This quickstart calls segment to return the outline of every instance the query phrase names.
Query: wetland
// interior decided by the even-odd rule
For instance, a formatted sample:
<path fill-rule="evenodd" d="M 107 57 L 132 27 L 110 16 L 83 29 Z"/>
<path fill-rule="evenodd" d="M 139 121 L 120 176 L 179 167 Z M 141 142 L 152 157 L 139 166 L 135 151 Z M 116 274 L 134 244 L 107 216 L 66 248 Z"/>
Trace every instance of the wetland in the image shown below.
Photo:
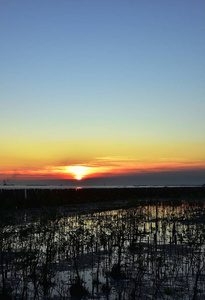
<path fill-rule="evenodd" d="M 204 228 L 205 216 L 205 203 L 203 199 L 188 199 L 182 197 L 178 199 L 154 199 L 150 198 L 144 199 L 118 200 L 111 202 L 96 202 L 65 205 L 7 209 L 0 211 L 0 299 L 126 299 L 205 299 L 205 232 Z"/>

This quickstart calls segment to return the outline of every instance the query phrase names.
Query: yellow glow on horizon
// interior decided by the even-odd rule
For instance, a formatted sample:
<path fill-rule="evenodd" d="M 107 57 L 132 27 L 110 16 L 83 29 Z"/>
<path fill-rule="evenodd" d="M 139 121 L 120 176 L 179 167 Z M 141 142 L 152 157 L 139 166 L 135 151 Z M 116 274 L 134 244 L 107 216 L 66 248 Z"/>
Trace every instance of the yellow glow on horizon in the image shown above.
<path fill-rule="evenodd" d="M 126 166 L 129 172 L 130 166 L 138 168 L 140 164 L 144 169 L 149 165 L 161 165 L 162 161 L 166 165 L 173 163 L 181 163 L 185 160 L 185 164 L 192 164 L 192 162 L 205 163 L 205 143 L 195 143 L 191 142 L 187 143 L 180 142 L 164 143 L 139 142 L 126 140 L 123 143 L 117 140 L 107 141 L 102 140 L 90 141 L 83 140 L 79 141 L 74 140 L 67 142 L 60 141 L 56 142 L 52 141 L 38 141 L 22 140 L 20 144 L 14 139 L 13 141 L 3 139 L 1 144 L 0 155 L 0 171 L 5 171 L 18 172 L 18 170 L 29 170 L 46 169 L 48 165 L 60 170 L 62 166 L 62 173 L 66 174 L 65 166 L 80 166 L 89 167 L 87 175 L 94 172 L 98 173 L 99 167 L 109 169 L 108 167 L 117 165 Z M 83 146 L 83 152 L 81 150 Z"/>
<path fill-rule="evenodd" d="M 205 143 L 174 143 L 170 144 L 164 143 L 146 143 L 134 142 L 106 141 L 81 141 L 61 142 L 56 143 L 51 141 L 39 142 L 33 142 L 29 141 L 20 143 L 3 140 L 0 151 L 0 180 L 9 179 L 13 180 L 18 179 L 46 179 L 81 180 L 92 177 L 121 176 L 138 173 L 153 173 L 182 170 L 205 169 Z"/>

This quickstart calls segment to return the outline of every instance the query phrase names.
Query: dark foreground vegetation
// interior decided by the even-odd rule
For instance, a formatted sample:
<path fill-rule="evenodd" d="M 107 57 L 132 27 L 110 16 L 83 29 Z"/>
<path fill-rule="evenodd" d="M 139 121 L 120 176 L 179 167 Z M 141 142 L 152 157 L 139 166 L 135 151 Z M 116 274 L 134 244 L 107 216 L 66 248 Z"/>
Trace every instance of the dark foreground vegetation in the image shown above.
<path fill-rule="evenodd" d="M 25 208 L 49 206 L 60 205 L 66 205 L 80 203 L 84 203 L 105 202 L 109 203 L 116 200 L 134 200 L 151 199 L 155 200 L 164 199 L 169 199 L 180 200 L 184 198 L 193 199 L 201 197 L 205 198 L 205 187 L 167 187 L 161 188 L 149 187 L 139 188 L 103 188 L 85 189 L 87 188 L 79 189 L 34 189 L 0 189 L 0 208 L 4 209 L 17 208 Z"/>
<path fill-rule="evenodd" d="M 141 196 L 134 191 L 130 191 L 130 199 L 124 189 L 120 191 L 103 190 L 103 197 L 98 190 L 84 190 L 72 191 L 75 196 L 67 199 L 69 205 L 48 207 L 34 208 L 35 198 L 31 208 L 5 209 L 0 211 L 0 299 L 108 299 L 112 300 L 125 299 L 205 299 L 205 205 L 203 195 L 203 189 L 198 190 L 199 194 L 191 195 L 182 194 L 180 189 L 175 189 L 169 194 L 158 195 L 162 192 L 166 193 L 166 189 L 158 190 L 141 191 Z M 96 198 L 90 198 L 90 203 L 73 205 L 72 201 L 76 203 L 94 194 Z M 118 196 L 111 199 L 108 191 Z M 101 196 L 107 201 L 100 202 Z M 152 198 L 150 192 L 155 193 Z M 10 201 L 17 201 L 11 197 Z M 21 203 L 26 203 L 24 198 Z"/>

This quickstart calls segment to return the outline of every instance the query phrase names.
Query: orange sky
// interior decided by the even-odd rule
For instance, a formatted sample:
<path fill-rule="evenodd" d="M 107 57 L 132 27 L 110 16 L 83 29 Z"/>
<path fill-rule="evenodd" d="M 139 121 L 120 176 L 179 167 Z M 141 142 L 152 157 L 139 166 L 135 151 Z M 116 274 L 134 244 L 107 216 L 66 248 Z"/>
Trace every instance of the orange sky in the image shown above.
<path fill-rule="evenodd" d="M 103 140 L 88 141 L 82 140 L 75 140 L 68 142 L 59 141 L 55 142 L 45 142 L 29 140 L 19 143 L 7 140 L 2 146 L 0 150 L 1 163 L 0 168 L 0 180 L 13 180 L 19 179 L 29 180 L 42 179 L 74 179 L 79 180 L 94 177 L 111 176 L 115 176 L 153 172 L 160 172 L 184 170 L 188 171 L 205 169 L 205 144 L 201 143 L 183 143 L 178 141 L 171 144 L 167 142 L 149 143 L 133 141 L 129 139 L 125 138 L 123 142 L 116 140 L 107 142 Z"/>
<path fill-rule="evenodd" d="M 187 162 L 163 162 L 157 163 L 141 162 L 137 162 L 130 159 L 122 161 L 122 158 L 115 158 L 115 161 L 110 161 L 110 157 L 97 160 L 89 164 L 77 164 L 62 166 L 49 166 L 38 168 L 19 168 L 15 170 L 5 170 L 1 171 L 0 177 L 3 181 L 3 179 L 43 179 L 74 179 L 78 180 L 95 177 L 108 176 L 106 177 L 132 174 L 162 172 L 188 170 L 186 171 L 205 169 L 205 163 Z"/>

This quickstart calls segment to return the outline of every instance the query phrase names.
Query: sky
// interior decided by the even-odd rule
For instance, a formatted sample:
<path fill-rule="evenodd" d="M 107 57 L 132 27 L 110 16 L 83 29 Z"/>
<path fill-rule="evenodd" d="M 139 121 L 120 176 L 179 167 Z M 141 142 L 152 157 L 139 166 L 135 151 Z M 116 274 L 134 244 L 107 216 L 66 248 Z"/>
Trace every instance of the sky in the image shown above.
<path fill-rule="evenodd" d="M 0 0 L 0 137 L 1 141 L 0 154 L 0 181 L 14 182 L 20 180 L 75 180 L 112 183 L 117 184 L 142 184 L 205 184 L 205 58 L 205 0 L 174 0 L 170 1 L 158 0 L 102 0 L 43 0 Z"/>

